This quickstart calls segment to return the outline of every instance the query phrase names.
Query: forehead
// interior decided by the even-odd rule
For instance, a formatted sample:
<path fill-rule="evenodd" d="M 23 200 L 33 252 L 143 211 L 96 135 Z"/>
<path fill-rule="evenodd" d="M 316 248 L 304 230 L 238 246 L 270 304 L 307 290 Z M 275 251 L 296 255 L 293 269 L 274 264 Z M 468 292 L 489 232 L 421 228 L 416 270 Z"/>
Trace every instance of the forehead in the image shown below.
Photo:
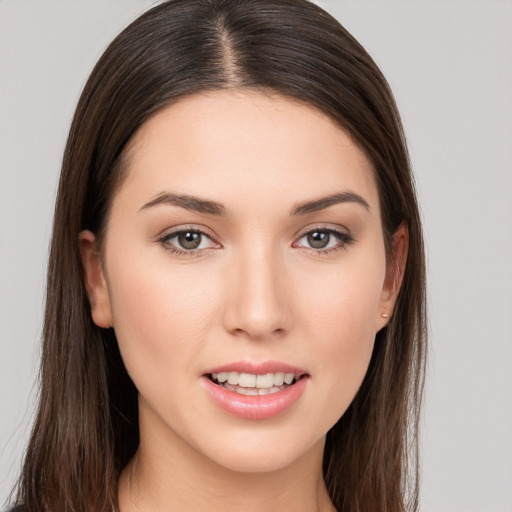
<path fill-rule="evenodd" d="M 345 190 L 365 195 L 368 202 L 378 206 L 378 197 L 372 166 L 364 154 L 345 131 L 329 117 L 312 106 L 279 95 L 229 90 L 197 94 L 180 100 L 157 113 L 140 128 L 132 139 L 126 151 L 127 175 L 121 189 L 132 188 L 142 200 L 169 189 L 237 203 L 242 206 L 255 199 L 260 205 L 278 200 L 284 202 Z"/>

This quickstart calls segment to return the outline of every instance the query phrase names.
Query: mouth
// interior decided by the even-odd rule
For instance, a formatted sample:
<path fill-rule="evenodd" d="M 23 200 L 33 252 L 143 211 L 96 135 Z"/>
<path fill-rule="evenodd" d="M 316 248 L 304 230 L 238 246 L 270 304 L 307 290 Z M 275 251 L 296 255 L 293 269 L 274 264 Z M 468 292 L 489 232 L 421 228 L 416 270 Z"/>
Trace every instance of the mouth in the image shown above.
<path fill-rule="evenodd" d="M 295 384 L 300 380 L 307 377 L 307 373 L 288 373 L 282 372 L 259 374 L 247 373 L 243 372 L 241 373 L 232 371 L 230 372 L 222 372 L 206 374 L 206 377 L 215 384 L 227 390 L 241 395 L 252 396 L 261 396 L 274 394 L 287 389 Z"/>
<path fill-rule="evenodd" d="M 310 376 L 305 370 L 282 362 L 274 361 L 268 361 L 261 363 L 254 363 L 247 361 L 238 361 L 215 368 L 210 369 L 202 377 L 204 388 L 211 399 L 219 408 L 231 415 L 247 420 L 266 420 L 279 416 L 299 402 L 306 389 Z"/>

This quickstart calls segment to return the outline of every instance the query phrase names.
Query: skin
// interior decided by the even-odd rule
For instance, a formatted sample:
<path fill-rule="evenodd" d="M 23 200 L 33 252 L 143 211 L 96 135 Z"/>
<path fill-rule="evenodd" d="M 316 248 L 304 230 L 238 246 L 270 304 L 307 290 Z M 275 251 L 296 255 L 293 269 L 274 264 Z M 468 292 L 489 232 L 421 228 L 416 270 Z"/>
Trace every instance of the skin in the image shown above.
<path fill-rule="evenodd" d="M 125 365 L 139 391 L 141 445 L 136 455 L 122 475 L 119 488 L 120 512 L 179 510 L 288 510 L 298 511 L 333 510 L 323 482 L 321 464 L 326 433 L 343 414 L 355 396 L 367 370 L 377 331 L 387 322 L 382 313 L 391 315 L 402 276 L 407 248 L 407 231 L 402 225 L 394 235 L 391 258 L 385 256 L 378 194 L 370 162 L 345 132 L 329 118 L 312 107 L 275 95 L 224 90 L 192 96 L 161 110 L 141 127 L 128 146 L 128 174 L 112 202 L 103 247 L 98 247 L 94 235 L 84 230 L 79 239 L 93 319 L 100 327 L 114 327 Z M 236 361 L 270 361 L 280 361 L 308 370 L 306 389 L 298 401 L 283 413 L 271 419 L 253 420 L 236 417 L 220 409 L 206 393 L 200 379 L 209 368 Z M 227 214 L 223 216 L 194 211 L 168 202 L 145 206 L 164 192 L 193 196 L 223 204 Z M 347 191 L 362 198 L 367 205 L 350 200 L 297 216 L 289 213 L 300 204 Z M 206 231 L 198 249 L 181 249 L 175 231 L 181 229 Z M 312 246 L 305 233 L 320 230 L 330 239 L 325 251 Z M 328 233 L 329 229 L 344 232 L 344 239 Z"/>

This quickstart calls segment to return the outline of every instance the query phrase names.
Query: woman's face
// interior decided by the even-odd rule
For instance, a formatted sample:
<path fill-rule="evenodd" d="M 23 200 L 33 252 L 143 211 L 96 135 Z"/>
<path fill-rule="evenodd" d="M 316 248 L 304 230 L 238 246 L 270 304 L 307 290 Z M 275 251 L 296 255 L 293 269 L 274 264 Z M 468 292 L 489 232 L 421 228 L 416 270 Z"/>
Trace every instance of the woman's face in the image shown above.
<path fill-rule="evenodd" d="M 114 326 L 124 363 L 139 392 L 141 449 L 187 453 L 237 471 L 267 471 L 285 467 L 313 450 L 321 451 L 325 434 L 343 414 L 355 396 L 369 365 L 376 332 L 386 323 L 381 313 L 391 313 L 395 294 L 388 278 L 377 190 L 370 162 L 341 128 L 317 110 L 279 96 L 226 91 L 188 97 L 158 113 L 142 126 L 129 145 L 127 176 L 113 200 L 100 263 L 91 233 L 81 233 L 81 245 L 94 320 L 100 326 Z"/>

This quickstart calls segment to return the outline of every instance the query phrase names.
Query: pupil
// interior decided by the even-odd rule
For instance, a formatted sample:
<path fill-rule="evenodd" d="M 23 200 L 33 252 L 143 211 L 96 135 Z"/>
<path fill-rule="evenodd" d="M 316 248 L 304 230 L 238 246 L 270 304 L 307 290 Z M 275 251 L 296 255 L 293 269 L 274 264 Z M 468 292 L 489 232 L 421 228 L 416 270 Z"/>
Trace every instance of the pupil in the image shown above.
<path fill-rule="evenodd" d="M 319 232 L 313 232 L 309 234 L 308 233 L 307 237 L 309 245 L 314 248 L 324 248 L 328 245 L 330 237 L 329 233 Z"/>
<path fill-rule="evenodd" d="M 185 232 L 178 235 L 178 241 L 181 246 L 186 249 L 196 249 L 200 245 L 201 241 L 201 236 L 199 233 L 189 232 Z"/>

